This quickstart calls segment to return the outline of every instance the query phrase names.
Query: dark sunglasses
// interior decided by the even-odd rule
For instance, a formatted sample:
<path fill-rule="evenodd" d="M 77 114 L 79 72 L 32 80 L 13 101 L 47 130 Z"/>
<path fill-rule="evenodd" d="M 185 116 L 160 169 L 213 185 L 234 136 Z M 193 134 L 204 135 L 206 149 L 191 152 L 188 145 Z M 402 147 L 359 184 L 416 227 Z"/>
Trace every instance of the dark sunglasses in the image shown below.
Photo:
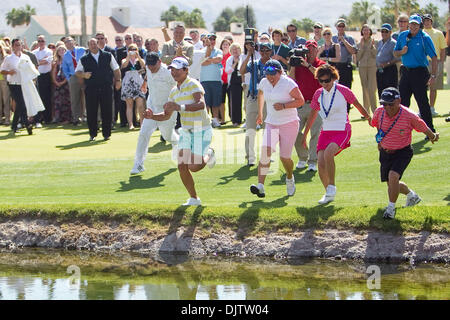
<path fill-rule="evenodd" d="M 98 40 L 104 40 L 106 38 L 103 37 L 101 38 L 95 38 Z"/>
<path fill-rule="evenodd" d="M 296 32 L 296 30 L 292 29 L 291 30 L 287 30 L 287 32 Z"/>
<path fill-rule="evenodd" d="M 392 106 L 395 104 L 393 103 L 389 103 L 385 102 L 381 104 L 384 106 Z"/>
<path fill-rule="evenodd" d="M 133 38 L 129 37 L 126 37 L 125 40 L 131 40 Z"/>
<path fill-rule="evenodd" d="M 320 79 L 319 77 L 318 81 L 321 83 L 327 83 L 331 82 L 331 78 L 324 79 Z"/>
<path fill-rule="evenodd" d="M 45 40 L 38 40 L 38 42 L 45 42 Z"/>
<path fill-rule="evenodd" d="M 389 33 L 389 31 L 387 30 L 381 30 L 381 33 Z"/>
<path fill-rule="evenodd" d="M 270 52 L 273 50 L 269 49 L 261 49 L 260 52 Z"/>
<path fill-rule="evenodd" d="M 331 35 L 331 33 L 324 33 L 323 36 Z"/>
<path fill-rule="evenodd" d="M 124 41 L 121 39 L 115 39 L 116 42 L 120 41 Z"/>

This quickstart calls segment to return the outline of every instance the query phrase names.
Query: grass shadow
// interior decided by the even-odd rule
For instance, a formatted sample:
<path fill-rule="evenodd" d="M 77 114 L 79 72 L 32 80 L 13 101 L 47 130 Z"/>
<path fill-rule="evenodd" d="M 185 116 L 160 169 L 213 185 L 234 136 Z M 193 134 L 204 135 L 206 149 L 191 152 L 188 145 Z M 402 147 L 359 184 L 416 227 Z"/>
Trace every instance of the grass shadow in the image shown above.
<path fill-rule="evenodd" d="M 400 221 L 397 219 L 387 219 L 383 218 L 384 210 L 385 209 L 378 209 L 376 213 L 370 218 L 369 223 L 370 228 L 382 231 L 385 231 L 395 233 L 403 233 L 403 228 L 401 225 Z"/>
<path fill-rule="evenodd" d="M 165 178 L 165 177 L 169 175 L 177 170 L 176 168 L 171 168 L 166 171 L 148 179 L 142 179 L 142 175 L 130 176 L 128 183 L 125 181 L 121 181 L 120 184 L 121 184 L 120 189 L 116 190 L 116 192 L 126 192 L 138 189 L 148 189 L 161 187 L 165 185 L 161 183 Z"/>
<path fill-rule="evenodd" d="M 217 185 L 224 185 L 229 183 L 234 180 L 248 180 L 252 177 L 257 176 L 257 168 L 255 165 L 253 171 L 252 168 L 247 166 L 242 166 L 244 167 L 241 167 L 232 174 L 232 175 L 220 177 L 221 182 L 218 182 Z"/>
<path fill-rule="evenodd" d="M 449 194 L 442 200 L 447 201 L 447 206 L 450 206 L 450 194 Z"/>
<path fill-rule="evenodd" d="M 255 230 L 259 216 L 260 210 L 264 208 L 270 209 L 281 208 L 287 206 L 287 200 L 290 197 L 286 195 L 280 198 L 274 200 L 270 202 L 265 202 L 262 200 L 258 200 L 246 202 L 242 202 L 239 206 L 239 208 L 246 208 L 243 213 L 239 217 L 237 222 L 238 226 L 237 234 L 237 238 L 241 240 L 243 239 L 253 231 Z"/>
<path fill-rule="evenodd" d="M 422 139 L 424 140 L 421 140 L 412 144 L 412 147 L 414 151 L 415 156 L 416 155 L 424 153 L 431 151 L 431 147 L 429 146 L 425 146 L 429 141 Z"/>
<path fill-rule="evenodd" d="M 88 140 L 70 144 L 66 145 L 62 145 L 54 146 L 57 148 L 61 150 L 70 150 L 76 148 L 88 147 L 104 143 L 107 142 L 102 139 L 98 140 L 97 141 L 97 137 L 95 141 L 90 141 Z"/>
<path fill-rule="evenodd" d="M 2 140 L 6 140 L 10 139 L 17 138 L 25 136 L 25 133 L 24 135 L 19 134 L 15 134 L 12 130 L 8 130 L 8 133 L 6 135 L 0 136 L 0 141 Z M 26 134 L 27 137 L 29 135 L 27 134 Z"/>
<path fill-rule="evenodd" d="M 299 170 L 299 169 L 293 171 L 294 178 L 296 183 L 301 182 L 311 182 L 314 177 L 317 173 L 318 172 L 312 171 L 304 171 L 304 169 Z M 284 173 L 280 175 L 280 180 L 273 180 L 270 185 L 285 185 L 286 174 Z"/>
<path fill-rule="evenodd" d="M 318 205 L 312 208 L 304 207 L 297 207 L 296 210 L 298 214 L 304 217 L 305 221 L 304 228 L 315 228 L 320 227 L 321 223 L 325 224 L 328 219 L 335 214 L 343 208 L 335 208 L 334 205 Z"/>
<path fill-rule="evenodd" d="M 172 150 L 172 145 L 169 143 L 161 142 L 161 141 L 148 148 L 148 153 L 158 153 L 170 150 Z"/>

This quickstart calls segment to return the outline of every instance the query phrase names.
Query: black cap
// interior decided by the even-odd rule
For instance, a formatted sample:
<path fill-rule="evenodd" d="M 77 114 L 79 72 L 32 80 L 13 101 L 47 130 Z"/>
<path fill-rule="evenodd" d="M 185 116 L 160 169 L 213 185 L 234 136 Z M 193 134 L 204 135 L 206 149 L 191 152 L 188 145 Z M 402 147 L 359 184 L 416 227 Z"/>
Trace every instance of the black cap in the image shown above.
<path fill-rule="evenodd" d="M 432 17 L 432 15 L 428 13 L 429 14 L 424 14 L 423 17 L 423 19 L 428 19 L 433 20 Z"/>
<path fill-rule="evenodd" d="M 160 59 L 160 58 L 157 52 L 148 52 L 146 56 L 146 60 L 145 61 L 146 65 L 156 65 L 156 64 Z"/>
<path fill-rule="evenodd" d="M 391 87 L 384 89 L 380 97 L 380 103 L 391 103 L 395 100 L 400 98 L 400 93 L 398 89 L 394 87 Z"/>

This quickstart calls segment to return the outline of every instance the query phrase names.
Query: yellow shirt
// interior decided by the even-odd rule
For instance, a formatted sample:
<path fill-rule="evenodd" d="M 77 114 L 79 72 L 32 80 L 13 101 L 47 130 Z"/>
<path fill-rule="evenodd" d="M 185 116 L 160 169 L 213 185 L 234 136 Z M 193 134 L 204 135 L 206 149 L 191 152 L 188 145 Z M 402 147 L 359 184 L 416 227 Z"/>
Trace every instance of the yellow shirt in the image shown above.
<path fill-rule="evenodd" d="M 423 30 L 432 38 L 433 44 L 434 44 L 437 57 L 438 60 L 440 60 L 440 56 L 441 50 L 446 48 L 447 46 L 445 38 L 442 32 L 439 30 L 432 28 Z M 429 60 L 431 60 L 430 57 Z"/>
<path fill-rule="evenodd" d="M 196 80 L 188 76 L 178 89 L 178 85 L 173 88 L 169 96 L 169 101 L 174 102 L 180 105 L 191 104 L 195 102 L 193 94 L 197 92 L 204 94 L 204 90 L 201 84 Z M 180 111 L 180 119 L 182 127 L 189 130 L 198 131 L 206 129 L 211 127 L 211 122 L 206 110 L 206 108 L 196 111 Z"/>

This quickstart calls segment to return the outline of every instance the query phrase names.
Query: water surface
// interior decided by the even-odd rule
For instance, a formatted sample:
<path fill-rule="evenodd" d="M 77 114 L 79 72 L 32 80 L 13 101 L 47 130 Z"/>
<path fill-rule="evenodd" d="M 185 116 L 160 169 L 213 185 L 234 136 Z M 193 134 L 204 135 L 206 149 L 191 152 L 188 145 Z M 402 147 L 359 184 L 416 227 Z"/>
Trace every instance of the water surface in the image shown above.
<path fill-rule="evenodd" d="M 66 300 L 133 299 L 183 300 L 188 299 L 205 300 L 220 299 L 254 300 L 277 299 L 283 300 L 330 299 L 334 300 L 355 299 L 361 300 L 450 299 L 450 266 L 440 264 L 422 264 L 414 266 L 407 264 L 392 264 L 368 263 L 352 261 L 336 261 L 325 259 L 283 260 L 215 257 L 195 258 L 179 255 L 169 255 L 147 256 L 127 253 L 103 254 L 88 252 L 34 249 L 26 249 L 13 252 L 0 251 L 0 300 L 29 300 L 33 299 L 46 300 L 61 299 Z M 376 279 L 376 270 L 380 270 L 379 284 Z"/>

